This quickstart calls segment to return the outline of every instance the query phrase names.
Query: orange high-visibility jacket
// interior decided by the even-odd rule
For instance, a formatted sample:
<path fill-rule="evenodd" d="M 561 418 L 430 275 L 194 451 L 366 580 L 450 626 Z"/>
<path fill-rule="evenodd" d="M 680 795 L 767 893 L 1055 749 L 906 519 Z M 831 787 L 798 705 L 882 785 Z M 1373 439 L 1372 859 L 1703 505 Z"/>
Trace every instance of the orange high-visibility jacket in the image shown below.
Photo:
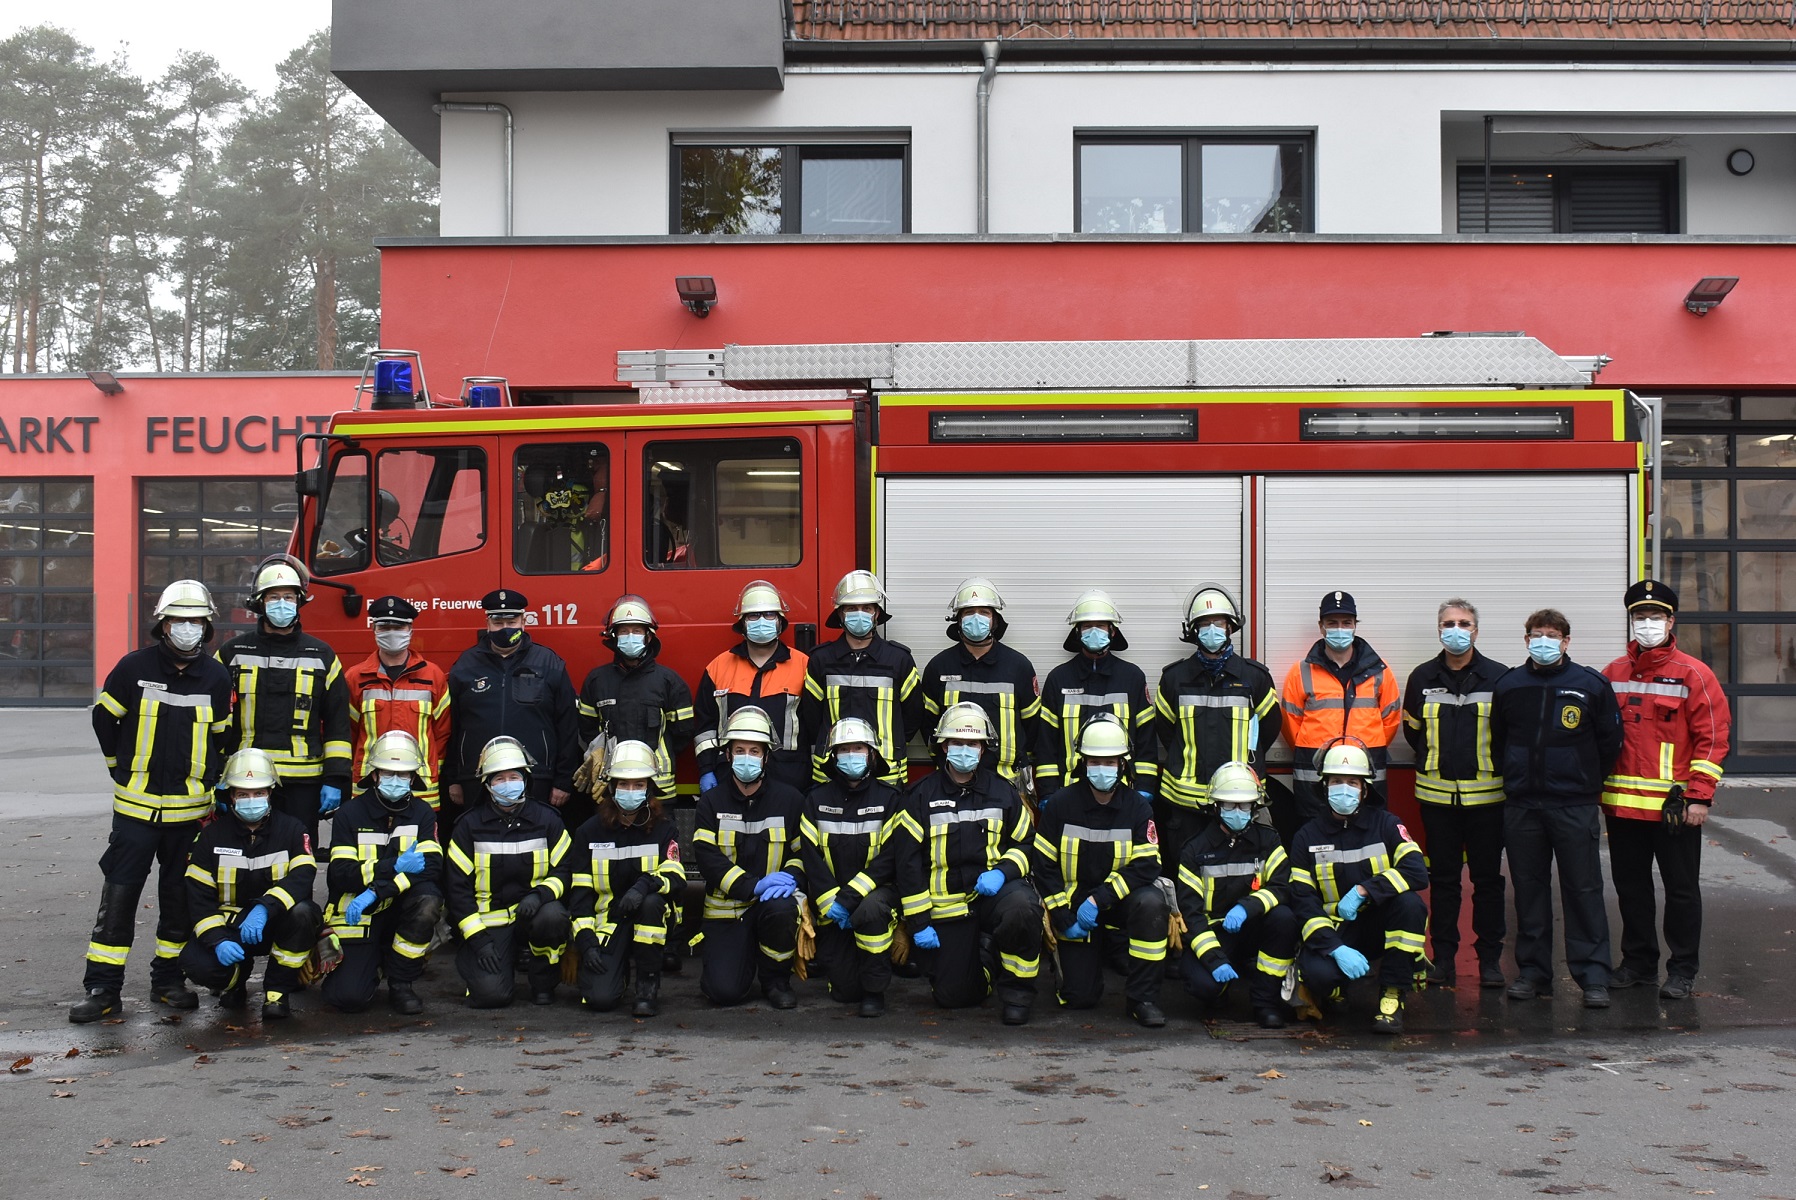
<path fill-rule="evenodd" d="M 355 734 L 353 758 L 355 782 L 367 777 L 366 755 L 371 744 L 379 735 L 396 730 L 411 734 L 418 742 L 424 762 L 417 797 L 438 809 L 441 760 L 450 735 L 450 702 L 445 670 L 413 651 L 403 669 L 392 678 L 382 672 L 378 653 L 356 664 L 347 673 L 351 713 Z"/>
<path fill-rule="evenodd" d="M 1604 784 L 1602 805 L 1617 817 L 1657 820 L 1672 786 L 1682 784 L 1687 802 L 1711 804 L 1729 746 L 1731 715 L 1728 701 L 1713 671 L 1701 661 L 1678 650 L 1674 638 L 1649 651 L 1630 641 L 1628 652 L 1604 668 L 1620 703 L 1624 735 L 1621 755 Z"/>
<path fill-rule="evenodd" d="M 1281 694 L 1283 733 L 1295 752 L 1297 779 L 1314 779 L 1312 752 L 1343 734 L 1360 739 L 1373 753 L 1374 767 L 1382 767 L 1384 750 L 1397 734 L 1401 724 L 1402 694 L 1393 672 L 1363 639 L 1355 639 L 1353 657 L 1345 668 L 1337 668 L 1326 656 L 1326 645 L 1319 638 L 1304 659 L 1290 668 Z"/>

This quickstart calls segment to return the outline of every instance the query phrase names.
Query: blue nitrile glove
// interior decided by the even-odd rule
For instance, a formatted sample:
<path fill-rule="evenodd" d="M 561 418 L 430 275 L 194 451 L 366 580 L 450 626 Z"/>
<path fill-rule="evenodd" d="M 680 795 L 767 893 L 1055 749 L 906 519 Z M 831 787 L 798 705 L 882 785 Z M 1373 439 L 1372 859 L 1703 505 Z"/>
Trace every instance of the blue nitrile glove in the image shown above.
<path fill-rule="evenodd" d="M 1225 962 L 1212 971 L 1212 978 L 1219 984 L 1225 984 L 1235 981 L 1239 978 L 1237 971 L 1230 963 Z"/>
<path fill-rule="evenodd" d="M 718 776 L 713 772 L 703 772 L 699 779 L 699 785 L 701 793 L 710 791 L 716 787 L 718 783 Z"/>
<path fill-rule="evenodd" d="M 795 894 L 796 888 L 795 880 L 788 872 L 779 871 L 764 876 L 755 884 L 754 891 L 758 900 L 775 899 Z"/>
<path fill-rule="evenodd" d="M 1248 918 L 1248 912 L 1243 905 L 1237 904 L 1226 913 L 1222 923 L 1225 931 L 1232 933 L 1240 931 Z"/>
<path fill-rule="evenodd" d="M 1085 940 L 1089 934 L 1089 930 L 1075 920 L 1060 933 L 1061 940 L 1076 941 Z"/>
<path fill-rule="evenodd" d="M 332 814 L 340 807 L 342 800 L 342 794 L 341 789 L 334 785 L 324 784 L 320 790 L 320 800 L 319 811 L 321 816 L 326 816 Z"/>
<path fill-rule="evenodd" d="M 1364 955 L 1350 946 L 1342 945 L 1331 952 L 1331 956 L 1348 979 L 1359 979 L 1369 971 L 1369 963 Z"/>
<path fill-rule="evenodd" d="M 365 890 L 349 901 L 344 910 L 344 917 L 346 922 L 351 925 L 359 924 L 365 912 L 379 901 L 374 890 Z"/>
<path fill-rule="evenodd" d="M 1357 887 L 1350 890 L 1341 897 L 1337 905 L 1337 913 L 1344 920 L 1351 921 L 1356 917 L 1364 902 L 1364 895 Z"/>
<path fill-rule="evenodd" d="M 1076 914 L 1077 921 L 1088 933 L 1096 929 L 1099 921 L 1099 910 L 1094 898 L 1087 898 L 1080 906 Z"/>
<path fill-rule="evenodd" d="M 427 866 L 425 856 L 415 842 L 412 846 L 397 856 L 394 862 L 394 868 L 397 873 L 406 874 L 418 874 Z"/>
<path fill-rule="evenodd" d="M 255 945 L 261 942 L 268 918 L 266 905 L 256 904 L 245 914 L 239 926 L 239 937 L 245 945 Z"/>
<path fill-rule="evenodd" d="M 981 873 L 976 882 L 976 891 L 978 895 L 989 897 L 995 895 L 1002 887 L 1006 881 L 1004 873 L 1000 869 L 994 868 Z"/>
<path fill-rule="evenodd" d="M 838 901 L 833 901 L 824 915 L 825 919 L 837 925 L 840 929 L 847 930 L 851 927 L 851 913 Z"/>
<path fill-rule="evenodd" d="M 926 950 L 937 950 L 940 946 L 939 937 L 932 926 L 927 926 L 912 935 L 911 939 L 914 947 Z"/>
<path fill-rule="evenodd" d="M 242 946 L 234 941 L 222 941 L 215 947 L 215 955 L 221 966 L 232 966 L 242 962 L 245 957 L 245 952 Z"/>

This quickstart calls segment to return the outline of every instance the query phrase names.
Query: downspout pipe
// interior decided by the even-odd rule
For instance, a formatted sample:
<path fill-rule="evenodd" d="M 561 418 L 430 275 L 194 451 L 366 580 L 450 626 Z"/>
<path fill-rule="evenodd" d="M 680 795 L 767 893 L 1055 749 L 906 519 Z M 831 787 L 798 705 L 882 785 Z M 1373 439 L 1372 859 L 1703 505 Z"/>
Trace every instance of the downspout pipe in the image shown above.
<path fill-rule="evenodd" d="M 505 121 L 504 161 L 504 190 L 503 233 L 505 237 L 513 237 L 514 183 L 514 144 L 515 130 L 513 113 L 507 105 L 494 102 L 477 103 L 459 102 L 442 102 L 432 106 L 438 114 L 455 112 L 502 114 Z"/>
<path fill-rule="evenodd" d="M 977 88 L 977 233 L 982 235 L 989 232 L 990 182 L 989 176 L 990 154 L 990 103 L 1000 49 L 999 41 L 989 40 L 982 43 L 983 66 Z"/>

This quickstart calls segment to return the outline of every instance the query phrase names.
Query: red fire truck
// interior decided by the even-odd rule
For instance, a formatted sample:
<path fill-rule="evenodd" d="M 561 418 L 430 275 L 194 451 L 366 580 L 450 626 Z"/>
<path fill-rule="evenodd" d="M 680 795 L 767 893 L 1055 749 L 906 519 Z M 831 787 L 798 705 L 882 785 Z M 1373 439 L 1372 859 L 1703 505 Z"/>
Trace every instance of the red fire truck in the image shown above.
<path fill-rule="evenodd" d="M 1462 595 L 1481 609 L 1481 648 L 1501 661 L 1520 661 L 1524 615 L 1549 604 L 1571 616 L 1578 659 L 1604 663 L 1623 646 L 1622 591 L 1655 556 L 1650 527 L 1657 403 L 1590 385 L 1604 359 L 1562 357 L 1525 335 L 1438 335 L 1395 340 L 868 344 L 642 351 L 620 354 L 619 379 L 634 390 L 585 394 L 577 405 L 514 405 L 488 380 L 496 407 L 446 407 L 406 384 L 372 391 L 304 445 L 294 549 L 315 574 L 307 625 L 349 658 L 370 652 L 365 600 L 400 593 L 421 609 L 414 644 L 446 665 L 477 636 L 481 595 L 503 585 L 529 597 L 534 636 L 563 654 L 577 683 L 604 652 L 598 638 L 611 600 L 628 591 L 648 597 L 659 616 L 666 663 L 694 682 L 706 661 L 733 641 L 731 605 L 748 580 L 769 579 L 789 598 L 796 645 L 814 643 L 836 579 L 857 566 L 876 570 L 891 596 L 890 636 L 911 646 L 920 664 L 945 645 L 946 606 L 960 579 L 984 574 L 1004 593 L 1011 642 L 1044 674 L 1064 657 L 1065 616 L 1079 592 L 1101 586 L 1118 602 L 1134 659 L 1149 675 L 1191 650 L 1177 640 L 1183 600 L 1199 582 L 1223 583 L 1249 614 L 1242 648 L 1281 676 L 1316 637 L 1316 602 L 1327 589 L 1357 596 L 1363 634 L 1402 677 L 1434 652 L 1436 605 Z M 1392 771 L 1393 803 L 1406 806 L 1408 779 Z"/>

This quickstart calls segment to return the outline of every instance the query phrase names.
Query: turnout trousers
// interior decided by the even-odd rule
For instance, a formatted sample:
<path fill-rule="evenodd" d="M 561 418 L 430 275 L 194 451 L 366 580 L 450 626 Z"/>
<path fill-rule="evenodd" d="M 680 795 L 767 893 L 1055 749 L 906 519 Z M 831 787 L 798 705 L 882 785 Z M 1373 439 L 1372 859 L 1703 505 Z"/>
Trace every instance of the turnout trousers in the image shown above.
<path fill-rule="evenodd" d="M 1354 920 L 1342 922 L 1335 929 L 1341 940 L 1378 964 L 1377 975 L 1380 988 L 1412 989 L 1424 949 L 1428 911 L 1420 894 L 1405 892 L 1384 900 L 1366 902 Z M 1331 955 L 1305 946 L 1298 952 L 1299 975 L 1314 996 L 1321 997 L 1350 983 Z"/>
<path fill-rule="evenodd" d="M 1168 907 L 1160 888 L 1152 886 L 1134 889 L 1120 904 L 1100 914 L 1100 926 L 1083 940 L 1058 940 L 1059 1002 L 1070 1008 L 1096 1007 L 1104 994 L 1104 971 L 1115 943 L 1126 942 L 1125 995 L 1129 1003 L 1158 1003 L 1168 942 Z"/>
<path fill-rule="evenodd" d="M 1667 974 L 1694 980 L 1699 967 L 1699 948 L 1702 925 L 1702 901 L 1699 878 L 1703 835 L 1702 827 L 1683 826 L 1671 831 L 1659 820 L 1647 821 L 1606 815 L 1612 873 L 1622 924 L 1620 947 L 1622 965 L 1647 978 L 1656 978 L 1660 956 L 1653 870 L 1655 861 L 1666 893 L 1663 926 Z"/>
<path fill-rule="evenodd" d="M 157 950 L 150 969 L 152 990 L 177 989 L 182 983 L 181 951 L 191 933 L 185 876 L 189 851 L 199 829 L 199 821 L 151 822 L 114 813 L 108 844 L 98 863 L 104 878 L 99 906 L 86 956 L 83 988 L 119 992 L 124 982 L 126 958 L 133 943 L 139 902 L 152 867 L 158 868 Z"/>
<path fill-rule="evenodd" d="M 563 900 L 545 902 L 530 921 L 518 920 L 509 925 L 489 926 L 485 932 L 492 937 L 500 966 L 496 972 L 488 972 L 480 966 L 477 941 L 463 940 L 457 952 L 456 967 L 467 987 L 467 1006 L 474 1008 L 498 1008 L 508 1006 L 514 999 L 518 958 L 522 947 L 528 954 L 526 973 L 533 990 L 552 991 L 560 979 L 559 959 L 571 931 L 572 919 Z"/>
<path fill-rule="evenodd" d="M 666 918 L 669 906 L 665 895 L 653 894 L 645 897 L 634 918 L 616 921 L 613 930 L 600 948 L 601 965 L 598 971 L 589 970 L 582 959 L 576 978 L 577 988 L 583 1002 L 592 1009 L 606 1012 L 614 1009 L 622 997 L 629 975 L 633 972 L 638 982 L 659 978 L 666 941 Z"/>
<path fill-rule="evenodd" d="M 816 929 L 817 958 L 823 964 L 830 998 L 844 1003 L 857 1003 L 867 994 L 882 994 L 888 989 L 893 973 L 891 954 L 894 941 L 896 894 L 893 888 L 881 886 L 874 889 L 857 905 L 851 918 L 851 930 L 845 931 L 828 921 L 820 921 Z"/>
<path fill-rule="evenodd" d="M 977 1005 L 994 990 L 1002 1005 L 1031 1007 L 1035 997 L 1042 942 L 1042 907 L 1032 884 L 1010 880 L 993 897 L 974 896 L 969 916 L 932 922 L 940 943 L 939 950 L 915 952 L 920 966 L 931 978 L 934 1000 L 945 1009 Z"/>
<path fill-rule="evenodd" d="M 1506 885 L 1502 870 L 1504 804 L 1499 802 L 1472 806 L 1425 803 L 1419 805 L 1426 837 L 1434 962 L 1447 966 L 1454 964 L 1460 940 L 1462 877 L 1469 870 L 1472 886 L 1472 926 L 1477 957 L 1481 965 L 1498 965 L 1506 935 Z"/>
<path fill-rule="evenodd" d="M 1554 864 L 1558 865 L 1567 970 L 1582 989 L 1609 984 L 1611 950 L 1600 858 L 1601 829 L 1597 804 L 1520 809 L 1511 801 L 1505 803 L 1505 846 L 1515 898 L 1517 920 L 1516 959 L 1519 975 L 1549 990 L 1554 980 L 1553 961 L 1554 920 L 1551 889 Z"/>
<path fill-rule="evenodd" d="M 426 883 L 411 887 L 381 911 L 367 914 L 359 927 L 367 931 L 358 937 L 340 938 L 343 960 L 320 983 L 320 993 L 325 1002 L 345 1012 L 360 1012 L 370 1007 L 383 974 L 388 984 L 415 982 L 421 975 L 437 921 L 444 911 L 444 899 L 435 885 Z"/>
<path fill-rule="evenodd" d="M 273 807 L 300 821 L 306 830 L 311 848 L 315 854 L 319 851 L 320 812 L 322 780 L 318 778 L 292 778 L 280 780 L 272 795 Z M 327 857 L 320 855 L 320 863 Z"/>
<path fill-rule="evenodd" d="M 1281 1007 L 1283 982 L 1298 953 L 1299 927 L 1295 912 L 1287 905 L 1280 905 L 1261 915 L 1251 915 L 1239 931 L 1232 934 L 1217 927 L 1216 933 L 1225 955 L 1241 981 L 1246 981 L 1251 1005 L 1255 1010 Z M 1206 1004 L 1221 999 L 1230 985 L 1217 982 L 1188 945 L 1179 961 L 1180 977 L 1188 994 Z"/>
<path fill-rule="evenodd" d="M 243 943 L 239 934 L 242 911 L 227 926 L 228 939 L 242 943 L 246 956 L 242 962 L 228 966 L 219 963 L 214 952 L 198 940 L 190 940 L 180 954 L 180 967 L 190 980 L 217 993 L 247 984 L 258 956 L 268 958 L 263 984 L 265 1002 L 271 1002 L 295 990 L 301 970 L 316 946 L 322 927 L 322 911 L 307 899 L 282 912 L 271 914 L 258 945 Z"/>
<path fill-rule="evenodd" d="M 732 918 L 706 918 L 702 923 L 699 949 L 701 961 L 700 992 L 714 1004 L 727 1006 L 742 1003 L 750 994 L 757 978 L 764 984 L 782 981 L 791 974 L 795 957 L 798 919 L 796 896 L 753 902 L 741 916 Z"/>

